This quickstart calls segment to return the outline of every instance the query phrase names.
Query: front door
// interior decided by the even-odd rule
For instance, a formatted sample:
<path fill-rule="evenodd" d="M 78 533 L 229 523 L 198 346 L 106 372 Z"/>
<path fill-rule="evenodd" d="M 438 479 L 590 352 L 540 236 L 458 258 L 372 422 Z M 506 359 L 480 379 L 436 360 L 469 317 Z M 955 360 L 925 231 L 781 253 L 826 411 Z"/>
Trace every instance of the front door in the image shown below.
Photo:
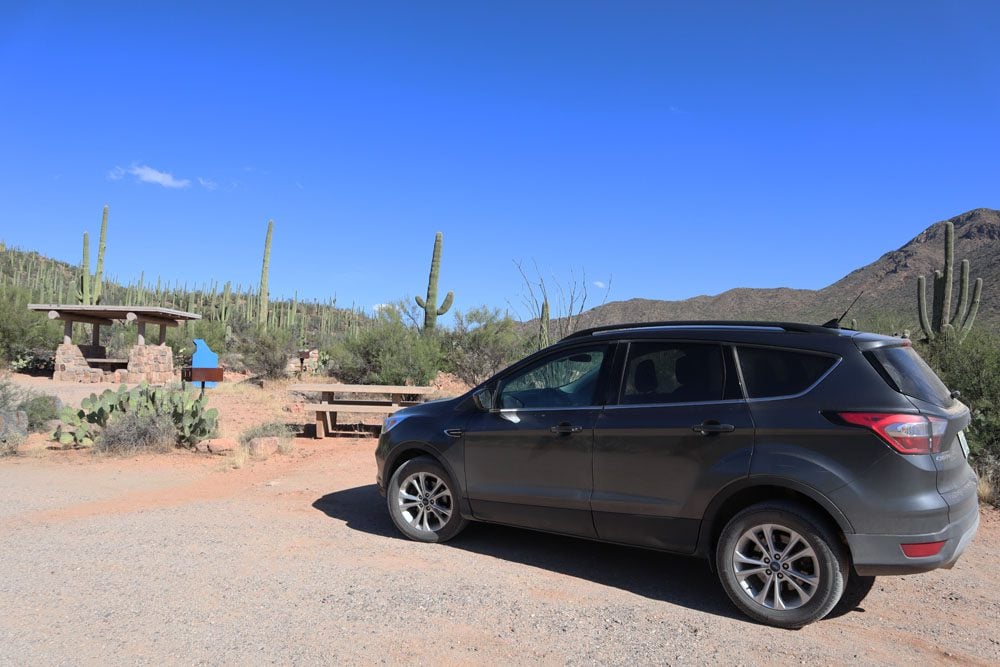
<path fill-rule="evenodd" d="M 601 411 L 603 388 L 610 362 L 607 344 L 591 344 L 559 351 L 513 371 L 501 379 L 497 387 L 494 411 L 477 413 L 465 427 L 465 462 L 467 491 L 473 512 L 477 519 L 589 537 L 596 537 L 589 504 L 593 486 L 593 448 L 594 428 Z"/>
<path fill-rule="evenodd" d="M 754 428 L 748 407 L 742 395 L 731 349 L 717 344 L 664 341 L 646 341 L 630 343 L 619 398 L 602 413 L 595 434 L 595 487 L 592 504 L 597 532 L 602 539 L 687 553 L 694 551 L 703 514 L 715 491 L 731 482 L 748 476 L 754 440 Z"/>

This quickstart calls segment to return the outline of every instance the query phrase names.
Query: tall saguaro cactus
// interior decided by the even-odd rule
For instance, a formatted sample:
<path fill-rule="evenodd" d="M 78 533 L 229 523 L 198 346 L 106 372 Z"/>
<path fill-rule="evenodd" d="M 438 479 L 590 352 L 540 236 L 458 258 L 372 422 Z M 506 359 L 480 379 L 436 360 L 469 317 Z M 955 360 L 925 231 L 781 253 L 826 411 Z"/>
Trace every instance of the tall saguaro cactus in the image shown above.
<path fill-rule="evenodd" d="M 971 305 L 969 301 L 970 265 L 968 260 L 962 260 L 959 287 L 958 303 L 956 311 L 952 311 L 954 255 L 954 224 L 950 221 L 945 223 L 945 238 L 944 269 L 934 271 L 934 301 L 929 311 L 926 296 L 926 276 L 918 276 L 918 313 L 921 327 L 929 342 L 938 339 L 963 341 L 971 329 L 979 309 L 983 282 L 981 278 L 976 279 L 972 293 Z"/>
<path fill-rule="evenodd" d="M 258 314 L 258 324 L 266 330 L 268 322 L 268 314 L 269 296 L 268 285 L 269 263 L 270 254 L 273 231 L 273 220 L 269 220 L 265 241 L 261 278 L 260 285 Z"/>
<path fill-rule="evenodd" d="M 453 292 L 449 291 L 440 307 L 437 306 L 438 281 L 439 275 L 442 240 L 443 235 L 440 231 L 436 233 L 428 284 L 426 299 L 416 296 L 415 300 L 418 306 L 424 310 L 424 330 L 429 331 L 435 328 L 437 316 L 445 314 L 451 307 L 454 296 Z"/>
<path fill-rule="evenodd" d="M 77 292 L 77 301 L 83 305 L 99 305 L 102 295 L 104 258 L 106 247 L 106 241 L 108 214 L 108 205 L 103 208 L 101 228 L 99 239 L 97 262 L 95 275 L 91 276 L 89 270 L 89 235 L 85 231 L 83 237 L 83 251 L 80 282 Z"/>

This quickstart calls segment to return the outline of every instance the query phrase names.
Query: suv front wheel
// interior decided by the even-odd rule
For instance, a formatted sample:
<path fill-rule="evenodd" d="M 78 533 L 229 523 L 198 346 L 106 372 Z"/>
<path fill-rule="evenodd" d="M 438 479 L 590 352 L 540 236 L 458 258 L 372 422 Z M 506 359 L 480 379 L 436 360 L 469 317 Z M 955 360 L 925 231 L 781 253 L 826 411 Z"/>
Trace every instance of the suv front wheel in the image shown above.
<path fill-rule="evenodd" d="M 444 542 L 458 534 L 468 522 L 459 514 L 457 490 L 449 475 L 439 463 L 430 457 L 418 457 L 405 462 L 394 472 L 388 485 L 387 500 L 390 515 L 397 528 L 412 540 L 423 542 Z"/>
<path fill-rule="evenodd" d="M 846 553 L 835 533 L 807 509 L 791 503 L 775 501 L 751 506 L 735 515 L 723 529 L 717 545 L 716 563 L 722 585 L 735 605 L 748 616 L 769 625 L 785 628 L 798 628 L 825 617 L 836 605 L 843 595 L 849 569 Z"/>

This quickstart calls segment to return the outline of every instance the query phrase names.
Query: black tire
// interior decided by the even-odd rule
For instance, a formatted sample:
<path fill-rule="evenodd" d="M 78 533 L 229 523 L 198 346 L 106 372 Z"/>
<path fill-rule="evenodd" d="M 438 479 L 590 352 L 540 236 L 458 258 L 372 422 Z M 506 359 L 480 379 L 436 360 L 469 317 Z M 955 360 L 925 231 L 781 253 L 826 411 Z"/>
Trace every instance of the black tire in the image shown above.
<path fill-rule="evenodd" d="M 394 524 L 407 538 L 422 542 L 444 542 L 454 537 L 467 525 L 467 520 L 461 516 L 458 505 L 458 489 L 444 468 L 431 457 L 417 457 L 403 463 L 393 474 L 388 485 L 387 496 L 388 510 Z"/>
<path fill-rule="evenodd" d="M 828 617 L 839 617 L 856 610 L 873 588 L 877 578 L 873 576 L 861 576 L 852 571 L 845 586 L 845 590 L 840 600 Z"/>
<path fill-rule="evenodd" d="M 808 509 L 790 502 L 772 501 L 751 506 L 734 516 L 723 529 L 716 548 L 716 565 L 722 585 L 731 600 L 744 614 L 764 624 L 789 629 L 799 628 L 827 616 L 842 598 L 849 573 L 849 563 L 846 551 L 835 532 L 820 518 Z"/>

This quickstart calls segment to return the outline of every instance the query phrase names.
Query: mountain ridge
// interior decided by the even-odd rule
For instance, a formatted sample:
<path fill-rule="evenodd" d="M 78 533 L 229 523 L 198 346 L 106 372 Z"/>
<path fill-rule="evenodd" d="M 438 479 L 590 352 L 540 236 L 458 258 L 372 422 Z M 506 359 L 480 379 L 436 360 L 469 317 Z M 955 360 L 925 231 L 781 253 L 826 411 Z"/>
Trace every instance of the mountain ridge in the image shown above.
<path fill-rule="evenodd" d="M 682 300 L 670 301 L 637 298 L 606 303 L 582 313 L 577 326 L 584 327 L 626 322 L 715 319 L 778 320 L 820 323 L 839 316 L 860 293 L 865 292 L 845 320 L 856 318 L 860 328 L 879 326 L 915 331 L 919 329 L 916 304 L 917 276 L 924 275 L 930 277 L 935 269 L 944 268 L 944 224 L 950 220 L 955 226 L 955 294 L 958 290 L 959 266 L 961 259 L 970 259 L 972 281 L 981 277 L 984 283 L 977 324 L 1000 324 L 1000 210 L 978 208 L 930 225 L 902 246 L 884 253 L 876 260 L 851 272 L 823 289 L 813 290 L 788 287 L 758 288 L 736 287 L 714 295 L 701 295 Z"/>

